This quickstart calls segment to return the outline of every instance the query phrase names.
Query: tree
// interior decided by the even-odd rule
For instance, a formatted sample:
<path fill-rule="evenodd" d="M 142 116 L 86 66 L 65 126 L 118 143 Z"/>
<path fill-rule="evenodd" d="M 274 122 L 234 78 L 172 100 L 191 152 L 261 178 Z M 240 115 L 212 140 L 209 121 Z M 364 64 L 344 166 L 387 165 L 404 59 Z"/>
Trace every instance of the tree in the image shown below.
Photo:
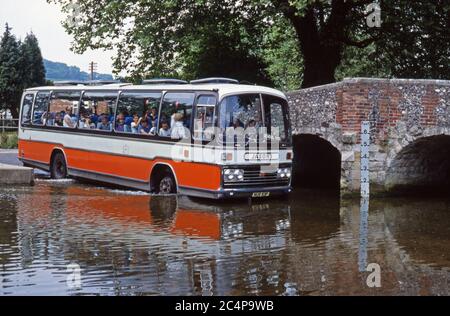
<path fill-rule="evenodd" d="M 387 73 L 394 76 L 407 75 L 416 77 L 447 76 L 449 47 L 448 34 L 449 4 L 444 0 L 434 0 L 429 2 L 400 0 L 243 0 L 137 0 L 129 1 L 107 0 L 47 0 L 61 4 L 68 17 L 64 27 L 76 40 L 73 49 L 80 53 L 88 49 L 116 49 L 115 71 L 129 70 L 133 76 L 151 75 L 155 76 L 185 74 L 189 77 L 213 73 L 219 71 L 228 74 L 241 74 L 256 73 L 255 81 L 266 78 L 284 85 L 280 79 L 270 76 L 284 76 L 288 68 L 283 65 L 282 55 L 292 62 L 285 50 L 293 48 L 293 55 L 300 51 L 301 60 L 292 63 L 300 74 L 303 88 L 333 82 L 336 76 L 348 72 L 339 65 L 346 64 L 360 69 L 351 68 L 349 72 Z M 370 27 L 366 19 L 375 12 L 367 9 L 379 2 L 383 19 L 382 27 Z M 287 23 L 286 32 L 278 32 L 278 43 L 268 40 L 281 18 Z M 366 51 L 371 52 L 374 60 L 363 59 L 367 66 L 360 67 L 355 58 Z M 426 70 L 421 68 L 425 57 Z M 261 47 L 270 43 L 273 47 Z M 267 59 L 266 52 L 273 56 Z"/>
<path fill-rule="evenodd" d="M 21 53 L 22 58 L 23 58 L 22 62 L 24 63 L 23 72 L 23 82 L 24 86 L 29 87 L 43 86 L 46 82 L 46 71 L 41 51 L 39 45 L 38 40 L 34 34 L 28 34 L 20 47 Z"/>
<path fill-rule="evenodd" d="M 27 88 L 46 85 L 46 73 L 40 48 L 37 39 L 33 33 L 28 34 L 23 42 L 18 41 L 15 36 L 11 33 L 11 29 L 7 23 L 6 28 L 0 43 L 0 109 L 9 109 L 14 117 L 18 117 L 21 97 L 23 90 Z"/>
<path fill-rule="evenodd" d="M 294 29 L 290 26 L 289 22 L 281 17 L 276 17 L 272 25 L 266 29 L 259 54 L 267 65 L 266 71 L 273 82 L 274 86 L 284 91 L 289 91 L 297 89 L 301 86 L 303 78 L 303 59 L 297 43 Z"/>
<path fill-rule="evenodd" d="M 0 109 L 9 109 L 14 117 L 18 117 L 20 100 L 23 88 L 22 72 L 21 71 L 23 65 L 21 56 L 20 55 L 20 43 L 16 40 L 15 36 L 11 34 L 11 29 L 7 23 L 6 28 L 0 42 Z"/>
<path fill-rule="evenodd" d="M 365 48 L 347 47 L 344 50 L 341 63 L 337 68 L 335 74 L 336 80 L 343 80 L 344 78 L 357 77 L 366 77 L 389 78 L 393 76 L 393 73 L 388 64 L 382 61 L 379 47 L 374 42 Z"/>
<path fill-rule="evenodd" d="M 376 41 L 381 61 L 390 69 L 394 77 L 444 79 L 450 79 L 450 2 L 446 0 L 420 1 L 397 0 L 393 1 L 383 1 L 381 8 L 385 15 L 383 23 L 383 39 Z"/>
<path fill-rule="evenodd" d="M 263 34 L 261 25 L 265 23 L 254 18 L 261 11 L 247 0 L 235 5 L 235 1 L 211 0 L 165 0 L 161 1 L 153 0 L 123 1 L 109 0 L 100 1 L 92 0 L 71 1 L 48 0 L 61 4 L 68 17 L 64 24 L 68 33 L 77 39 L 74 43 L 73 50 L 77 53 L 82 53 L 87 49 L 115 49 L 117 53 L 114 63 L 116 74 L 126 69 L 129 77 L 135 81 L 147 77 L 161 77 L 182 76 L 189 79 L 213 75 L 232 76 L 242 80 L 258 82 L 268 82 L 267 74 L 263 71 L 266 65 L 256 51 Z"/>
<path fill-rule="evenodd" d="M 48 0 L 61 4 L 68 17 L 64 24 L 68 33 L 78 40 L 73 45 L 74 52 L 81 53 L 88 49 L 113 49 L 118 52 L 113 63 L 117 74 L 126 68 L 130 77 L 136 80 L 145 77 L 162 77 L 179 76 L 189 79 L 208 76 L 228 76 L 252 82 L 265 83 L 271 82 L 266 70 L 267 66 L 262 56 L 258 55 L 265 28 L 268 24 L 262 17 L 265 13 L 260 6 L 255 6 L 252 1 L 245 0 L 241 2 L 217 0 L 166 0 L 160 1 L 152 0 L 122 1 L 106 0 L 102 1 L 86 0 L 76 1 L 76 7 L 73 1 Z"/>
<path fill-rule="evenodd" d="M 229 77 L 262 84 L 272 84 L 268 74 L 265 69 L 267 66 L 259 52 L 261 43 L 265 32 L 261 26 L 263 22 L 252 19 L 245 19 L 243 12 L 248 12 L 252 18 L 256 14 L 255 9 L 243 3 L 237 10 L 230 10 L 230 4 L 225 1 L 216 0 L 206 2 L 193 10 L 191 18 L 183 23 L 184 27 L 177 32 L 177 51 L 181 65 L 178 72 L 186 79 L 217 76 Z M 162 37 L 163 42 L 167 41 Z M 193 1 L 191 5 L 196 5 Z"/>
<path fill-rule="evenodd" d="M 450 3 L 445 0 L 421 1 L 399 0 L 346 0 L 317 1 L 311 0 L 270 0 L 276 9 L 282 12 L 294 27 L 303 59 L 304 73 L 303 87 L 307 87 L 332 82 L 345 76 L 365 76 L 449 79 L 450 73 Z M 380 16 L 382 24 L 375 28 L 367 22 L 378 12 Z"/>
<path fill-rule="evenodd" d="M 326 1 L 284 0 L 272 0 L 273 5 L 291 22 L 295 30 L 304 61 L 304 74 L 303 87 L 307 87 L 334 82 L 336 69 L 341 63 L 344 50 L 346 46 L 365 47 L 377 39 L 378 33 L 376 29 L 369 30 L 366 26 L 366 15 L 365 10 L 367 5 L 374 0 L 347 1 L 339 0 Z"/>

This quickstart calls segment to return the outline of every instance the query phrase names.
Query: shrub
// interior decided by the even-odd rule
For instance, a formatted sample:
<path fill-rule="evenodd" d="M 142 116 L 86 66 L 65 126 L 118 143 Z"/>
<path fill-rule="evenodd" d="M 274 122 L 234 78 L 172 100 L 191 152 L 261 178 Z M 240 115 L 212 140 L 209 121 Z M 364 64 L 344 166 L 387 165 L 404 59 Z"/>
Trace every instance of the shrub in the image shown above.
<path fill-rule="evenodd" d="M 18 148 L 18 135 L 14 133 L 15 134 L 10 134 L 6 145 L 8 149 L 14 149 Z"/>
<path fill-rule="evenodd" d="M 18 146 L 18 137 L 17 133 L 2 133 L 4 134 L 0 134 L 0 148 L 5 149 L 16 149 Z"/>

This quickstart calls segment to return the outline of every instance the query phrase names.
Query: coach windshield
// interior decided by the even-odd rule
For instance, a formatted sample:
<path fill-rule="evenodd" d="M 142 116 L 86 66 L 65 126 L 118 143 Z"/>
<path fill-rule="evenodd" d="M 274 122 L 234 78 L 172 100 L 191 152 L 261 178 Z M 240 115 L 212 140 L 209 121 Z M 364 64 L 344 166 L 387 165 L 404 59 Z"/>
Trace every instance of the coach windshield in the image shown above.
<path fill-rule="evenodd" d="M 253 94 L 242 94 L 225 97 L 219 106 L 219 119 L 218 126 L 221 134 L 231 135 L 229 133 L 238 130 L 245 131 L 245 135 L 254 134 L 261 136 L 264 135 L 263 140 L 277 141 L 281 143 L 289 143 L 289 129 L 288 108 L 287 101 L 278 97 L 269 95 Z M 226 142 L 233 142 L 232 138 L 226 136 Z"/>

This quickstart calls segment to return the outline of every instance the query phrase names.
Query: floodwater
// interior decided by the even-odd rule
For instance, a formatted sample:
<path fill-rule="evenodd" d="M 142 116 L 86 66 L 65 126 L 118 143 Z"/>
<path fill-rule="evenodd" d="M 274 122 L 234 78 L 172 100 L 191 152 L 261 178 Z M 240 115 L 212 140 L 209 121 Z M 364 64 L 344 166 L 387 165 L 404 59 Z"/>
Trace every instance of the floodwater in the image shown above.
<path fill-rule="evenodd" d="M 332 195 L 311 191 L 295 191 L 289 199 L 257 201 L 251 205 L 246 202 L 215 203 L 183 197 L 152 197 L 144 193 L 103 188 L 72 181 L 55 181 L 39 179 L 34 187 L 0 187 L 0 295 L 450 295 L 450 199 L 393 199 L 371 200 L 369 204 L 358 200 L 342 201 Z"/>

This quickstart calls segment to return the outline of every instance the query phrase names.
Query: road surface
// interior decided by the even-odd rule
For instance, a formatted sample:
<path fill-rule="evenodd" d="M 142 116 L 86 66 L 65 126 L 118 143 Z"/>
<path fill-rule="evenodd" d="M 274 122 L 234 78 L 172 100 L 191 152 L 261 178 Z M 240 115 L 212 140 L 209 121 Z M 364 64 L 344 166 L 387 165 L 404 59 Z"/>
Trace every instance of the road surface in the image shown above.
<path fill-rule="evenodd" d="M 22 166 L 22 164 L 17 158 L 18 154 L 18 150 L 10 150 L 0 149 L 0 163 L 12 165 Z"/>

